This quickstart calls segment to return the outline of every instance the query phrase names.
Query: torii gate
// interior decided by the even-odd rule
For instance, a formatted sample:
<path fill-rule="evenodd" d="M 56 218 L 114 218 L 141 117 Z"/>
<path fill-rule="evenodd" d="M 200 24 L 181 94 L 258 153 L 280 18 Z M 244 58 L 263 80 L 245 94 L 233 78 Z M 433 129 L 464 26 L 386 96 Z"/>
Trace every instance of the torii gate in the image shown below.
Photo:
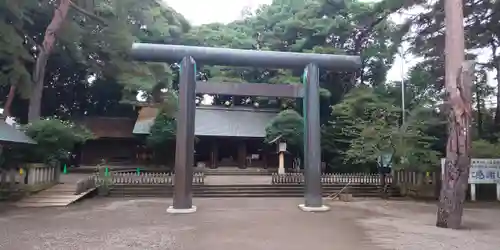
<path fill-rule="evenodd" d="M 352 71 L 358 69 L 361 64 L 359 56 L 353 56 L 322 54 L 264 51 L 243 50 L 235 49 L 137 43 L 132 46 L 131 54 L 134 59 L 139 61 L 172 63 L 181 61 L 181 69 L 179 83 L 179 112 L 177 118 L 176 151 L 175 156 L 175 179 L 173 205 L 166 210 L 170 213 L 191 213 L 196 211 L 196 207 L 192 203 L 192 184 L 194 160 L 195 102 L 196 93 L 255 96 L 303 98 L 305 129 L 304 133 L 305 203 L 298 206 L 303 210 L 313 212 L 330 210 L 322 201 L 321 174 L 321 145 L 319 99 L 319 66 L 329 70 L 344 71 Z M 196 61 L 202 64 L 228 66 L 246 66 L 264 68 L 296 69 L 305 67 L 306 86 L 299 85 L 271 84 L 195 82 Z"/>

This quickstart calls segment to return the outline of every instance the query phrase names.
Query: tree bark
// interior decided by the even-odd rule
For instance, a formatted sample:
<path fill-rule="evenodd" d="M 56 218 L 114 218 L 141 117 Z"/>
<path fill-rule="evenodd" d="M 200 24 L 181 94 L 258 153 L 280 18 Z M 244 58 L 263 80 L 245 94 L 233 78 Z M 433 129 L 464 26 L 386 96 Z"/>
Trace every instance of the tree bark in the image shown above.
<path fill-rule="evenodd" d="M 468 181 L 470 162 L 470 129 L 472 108 L 471 104 L 472 94 L 471 88 L 473 78 L 474 64 L 469 62 L 464 63 L 465 55 L 464 50 L 465 50 L 463 18 L 463 5 L 462 1 L 445 0 L 445 24 L 446 28 L 445 51 L 445 85 L 447 97 L 447 103 L 449 107 L 448 118 L 448 138 L 446 152 L 446 158 L 441 189 L 440 198 L 438 206 L 436 227 L 458 229 L 461 225 L 463 209 Z"/>
<path fill-rule="evenodd" d="M 7 98 L 6 103 L 4 107 L 4 116 L 7 117 L 12 116 L 11 113 L 11 109 L 12 103 L 16 93 L 16 85 L 11 85 L 10 88 Z"/>
<path fill-rule="evenodd" d="M 457 77 L 455 92 L 449 94 L 450 108 L 448 118 L 448 128 L 449 134 L 447 143 L 446 158 L 437 216 L 436 226 L 446 228 L 458 229 L 461 224 L 463 212 L 463 204 L 465 200 L 469 174 L 470 164 L 470 154 L 471 142 L 470 137 L 471 114 L 472 110 L 471 105 L 472 93 L 471 89 L 473 80 L 474 63 L 470 62 L 466 62 L 462 67 L 461 76 Z"/>
<path fill-rule="evenodd" d="M 33 76 L 34 85 L 31 93 L 28 117 L 29 121 L 31 122 L 39 119 L 41 115 L 41 106 L 44 83 L 44 79 L 47 62 L 55 44 L 57 34 L 60 30 L 65 20 L 72 2 L 69 0 L 60 0 L 58 6 L 55 11 L 52 19 L 45 32 L 43 43 L 39 48 L 39 52 L 37 56 Z"/>

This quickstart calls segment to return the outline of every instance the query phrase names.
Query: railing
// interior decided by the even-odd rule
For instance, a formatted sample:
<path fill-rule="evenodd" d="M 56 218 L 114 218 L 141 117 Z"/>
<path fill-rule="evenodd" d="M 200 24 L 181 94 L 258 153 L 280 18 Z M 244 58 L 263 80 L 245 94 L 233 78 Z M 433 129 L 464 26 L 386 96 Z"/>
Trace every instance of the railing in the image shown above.
<path fill-rule="evenodd" d="M 436 184 L 438 181 L 440 177 L 440 173 L 438 172 L 420 172 L 404 170 L 397 170 L 393 172 L 393 179 L 394 179 L 393 183 L 397 185 L 404 184 L 414 185 L 427 184 Z"/>
<path fill-rule="evenodd" d="M 95 176 L 89 176 L 86 178 L 78 181 L 76 186 L 75 195 L 78 195 L 86 192 L 97 187 L 96 179 Z"/>
<path fill-rule="evenodd" d="M 30 186 L 40 186 L 53 184 L 57 184 L 59 181 L 59 165 L 54 166 L 43 164 L 26 164 L 27 184 Z"/>
<path fill-rule="evenodd" d="M 7 170 L 1 169 L 0 170 L 0 189 L 4 190 L 8 190 L 21 189 L 25 186 L 24 178 L 25 174 L 21 175 L 14 169 Z"/>
<path fill-rule="evenodd" d="M 326 174 L 321 174 L 321 183 L 324 184 L 348 184 L 346 183 L 357 184 L 382 185 L 381 178 L 379 174 L 372 174 L 356 173 L 352 174 L 342 173 L 330 173 Z M 294 173 L 278 174 L 274 173 L 272 176 L 272 184 L 300 184 L 304 183 L 304 175 L 301 173 Z M 385 180 L 386 184 L 390 184 L 393 180 L 392 176 L 387 175 Z"/>
<path fill-rule="evenodd" d="M 59 174 L 58 167 L 56 166 L 41 164 L 27 164 L 20 166 L 20 168 L 12 168 L 7 170 L 3 169 L 0 170 L 0 190 L 9 191 L 22 190 L 30 192 L 42 190 L 58 183 L 59 181 Z"/>
<path fill-rule="evenodd" d="M 112 185 L 140 184 L 157 184 L 174 185 L 175 179 L 175 174 L 169 173 L 145 173 L 125 172 L 118 172 L 116 173 L 110 173 L 110 177 L 103 177 L 98 175 L 94 175 L 93 179 L 94 178 L 96 185 L 100 185 L 106 181 L 106 178 L 108 178 L 108 183 Z M 204 173 L 194 173 L 193 178 L 193 184 L 198 185 L 203 185 L 204 183 L 205 177 Z"/>

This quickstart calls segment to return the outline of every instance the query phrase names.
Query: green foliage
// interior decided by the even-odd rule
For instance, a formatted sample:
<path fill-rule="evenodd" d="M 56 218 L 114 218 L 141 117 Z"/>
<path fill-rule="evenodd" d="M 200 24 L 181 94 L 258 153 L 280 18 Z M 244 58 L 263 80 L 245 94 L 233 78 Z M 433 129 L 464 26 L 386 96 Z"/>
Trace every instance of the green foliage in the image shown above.
<path fill-rule="evenodd" d="M 494 143 L 484 140 L 476 140 L 472 142 L 472 149 L 471 156 L 474 158 L 500 158 L 500 143 L 498 142 Z"/>
<path fill-rule="evenodd" d="M 154 123 L 151 128 L 150 133 L 147 139 L 148 145 L 153 148 L 158 149 L 164 147 L 174 140 L 175 140 L 176 124 L 175 118 L 174 118 L 167 112 L 161 111 L 157 116 Z"/>
<path fill-rule="evenodd" d="M 56 119 L 46 119 L 37 121 L 26 126 L 25 129 L 26 134 L 32 138 L 37 142 L 37 145 L 32 147 L 28 151 L 27 156 L 30 160 L 48 162 L 54 160 L 60 160 L 67 159 L 68 155 L 68 152 L 72 150 L 75 144 L 84 142 L 87 140 L 92 138 L 94 136 L 86 129 L 69 122 Z"/>
<path fill-rule="evenodd" d="M 177 96 L 175 92 L 169 92 L 165 94 L 165 98 L 163 103 L 157 115 L 154 123 L 150 129 L 150 133 L 147 138 L 147 142 L 149 146 L 155 149 L 160 149 L 164 148 L 171 143 L 175 139 L 176 129 L 176 123 L 175 116 L 177 112 L 178 108 L 178 100 Z"/>
<path fill-rule="evenodd" d="M 24 25 L 33 21 L 30 17 L 29 12 L 36 4 L 32 1 L 3 0 L 0 4 L 0 85 L 4 86 L 13 85 L 18 86 L 21 92 L 25 97 L 29 92 L 29 88 L 31 81 L 30 69 L 27 66 L 34 61 L 29 49 L 25 42 L 25 38 L 23 34 Z"/>
<path fill-rule="evenodd" d="M 254 13 L 246 12 L 243 19 L 227 24 L 214 23 L 193 27 L 181 15 L 161 1 L 151 0 L 82 0 L 73 2 L 89 13 L 72 8 L 63 26 L 47 67 L 42 115 L 66 118 L 77 116 L 136 116 L 133 108 L 125 103 L 135 102 L 139 92 L 149 102 L 165 102 L 147 140 L 152 147 L 160 148 L 174 139 L 177 102 L 173 94 L 178 76 L 176 66 L 159 63 L 137 63 L 130 58 L 129 50 L 133 42 L 142 42 L 192 45 L 243 49 L 362 55 L 362 69 L 356 73 L 320 71 L 322 138 L 323 158 L 333 166 L 360 169 L 372 165 L 381 152 L 390 151 L 394 153 L 394 164 L 398 167 L 412 167 L 425 168 L 435 164 L 438 152 L 442 152 L 446 142 L 445 117 L 438 107 L 443 100 L 443 29 L 442 0 L 435 4 L 422 0 L 403 1 L 399 0 L 364 1 L 355 0 L 337 1 L 313 0 L 274 0 L 271 4 L 262 6 Z M 42 42 L 44 32 L 54 13 L 55 1 L 26 1 L 8 0 L 0 2 L 0 85 L 16 85 L 23 96 L 30 92 L 32 64 L 36 54 L 34 48 Z M 301 101 L 289 98 L 238 97 L 218 95 L 214 97 L 214 104 L 253 105 L 259 103 L 260 107 L 295 108 L 281 112 L 266 129 L 268 142 L 280 135 L 293 147 L 302 148 L 303 119 L 300 115 Z M 223 82 L 242 82 L 284 84 L 301 84 L 302 70 L 284 70 L 244 67 L 199 66 L 199 78 Z M 500 7 L 495 2 L 483 0 L 477 1 L 466 0 L 465 13 L 468 19 L 466 30 L 469 47 L 495 49 L 499 46 L 498 15 L 489 15 Z M 495 93 L 487 84 L 484 72 L 500 68 L 496 51 L 485 65 L 481 65 L 483 73 L 477 75 L 474 92 L 476 132 L 474 138 L 492 141 L 498 138 L 499 115 L 493 115 L 485 101 Z M 411 51 L 425 60 L 413 67 L 405 81 L 405 96 L 406 122 L 401 126 L 401 82 L 387 82 L 386 77 L 398 48 L 405 39 L 413 45 Z M 425 7 L 422 13 L 402 24 L 392 22 L 389 15 L 415 5 Z M 44 155 L 56 155 L 55 141 L 41 132 L 36 133 L 50 142 Z M 50 134 L 62 132 L 61 138 L 66 138 L 60 125 L 56 125 Z M 408 33 L 411 27 L 415 34 Z"/>
<path fill-rule="evenodd" d="M 438 163 L 438 153 L 430 149 L 433 138 L 424 134 L 423 130 L 426 124 L 418 112 L 413 112 L 406 122 L 400 127 L 400 110 L 389 100 L 383 97 L 371 88 L 359 88 L 350 92 L 342 102 L 332 107 L 332 115 L 336 118 L 323 130 L 326 137 L 334 141 L 327 144 L 324 150 L 333 150 L 333 153 L 342 154 L 346 163 L 360 164 L 375 163 L 378 157 L 385 153 L 393 153 L 393 162 L 396 167 L 408 167 L 424 169 L 434 166 Z"/>
<path fill-rule="evenodd" d="M 45 86 L 42 109 L 42 116 L 56 116 L 66 118 L 74 116 L 120 114 L 130 115 L 132 108 L 125 108 L 121 101 L 135 101 L 139 90 L 149 100 L 153 99 L 153 91 L 164 88 L 170 88 L 176 77 L 168 64 L 156 63 L 139 63 L 132 60 L 128 54 L 133 42 L 169 43 L 174 44 L 179 43 L 183 35 L 190 29 L 190 25 L 184 17 L 161 1 L 151 0 L 142 1 L 128 0 L 102 0 L 84 1 L 75 1 L 57 37 L 57 41 L 46 68 Z M 26 1 L 8 0 L 0 2 L 0 86 L 15 85 L 23 97 L 28 97 L 31 90 L 31 73 L 35 57 L 42 42 L 45 30 L 53 16 L 57 1 Z M 19 113 L 24 108 L 16 108 L 20 104 L 15 102 L 14 112 L 17 117 L 25 115 Z"/>
<path fill-rule="evenodd" d="M 303 120 L 302 116 L 295 111 L 290 109 L 288 109 L 279 113 L 270 123 L 266 128 L 266 136 L 265 141 L 270 142 L 278 137 L 282 140 L 286 141 L 289 146 L 299 148 L 303 145 L 303 133 L 304 127 Z"/>

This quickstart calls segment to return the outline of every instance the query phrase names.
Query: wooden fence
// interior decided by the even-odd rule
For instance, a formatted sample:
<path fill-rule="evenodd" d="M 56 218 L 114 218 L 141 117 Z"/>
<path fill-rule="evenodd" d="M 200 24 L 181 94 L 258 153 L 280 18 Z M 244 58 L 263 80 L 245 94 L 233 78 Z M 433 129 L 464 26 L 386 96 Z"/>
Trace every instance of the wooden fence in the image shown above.
<path fill-rule="evenodd" d="M 343 173 L 328 173 L 321 175 L 321 183 L 326 185 L 331 184 L 345 184 L 349 183 L 354 184 L 381 185 L 382 185 L 380 174 L 351 173 L 353 174 Z M 304 175 L 301 173 L 296 173 L 276 174 L 276 173 L 272 175 L 272 184 L 276 185 L 283 184 L 300 184 L 304 183 Z M 387 175 L 385 180 L 387 184 L 391 184 L 393 180 L 392 175 Z"/>
<path fill-rule="evenodd" d="M 406 184 L 409 185 L 434 184 L 438 183 L 440 179 L 440 172 L 435 171 L 431 172 L 422 172 L 402 170 L 395 170 L 397 171 L 393 171 L 393 183 L 396 185 Z"/>
<path fill-rule="evenodd" d="M 175 185 L 175 174 L 169 173 L 147 173 L 124 172 L 118 172 L 114 173 L 112 172 L 109 177 L 104 177 L 98 175 L 94 175 L 94 178 L 96 185 L 101 185 L 108 178 L 108 183 L 112 185 L 142 184 L 149 185 L 156 184 Z M 205 177 L 204 173 L 194 173 L 193 178 L 193 185 L 204 185 Z"/>
<path fill-rule="evenodd" d="M 386 175 L 385 183 L 388 184 L 398 185 L 405 184 L 410 185 L 429 184 L 433 184 L 438 182 L 440 176 L 438 172 L 420 172 L 401 170 L 397 170 L 390 174 Z M 321 183 L 326 185 L 331 184 L 345 184 L 349 183 L 353 184 L 382 185 L 380 175 L 376 173 L 327 173 L 321 175 Z M 272 184 L 300 184 L 304 183 L 304 174 L 300 173 L 275 174 L 272 175 Z"/>

